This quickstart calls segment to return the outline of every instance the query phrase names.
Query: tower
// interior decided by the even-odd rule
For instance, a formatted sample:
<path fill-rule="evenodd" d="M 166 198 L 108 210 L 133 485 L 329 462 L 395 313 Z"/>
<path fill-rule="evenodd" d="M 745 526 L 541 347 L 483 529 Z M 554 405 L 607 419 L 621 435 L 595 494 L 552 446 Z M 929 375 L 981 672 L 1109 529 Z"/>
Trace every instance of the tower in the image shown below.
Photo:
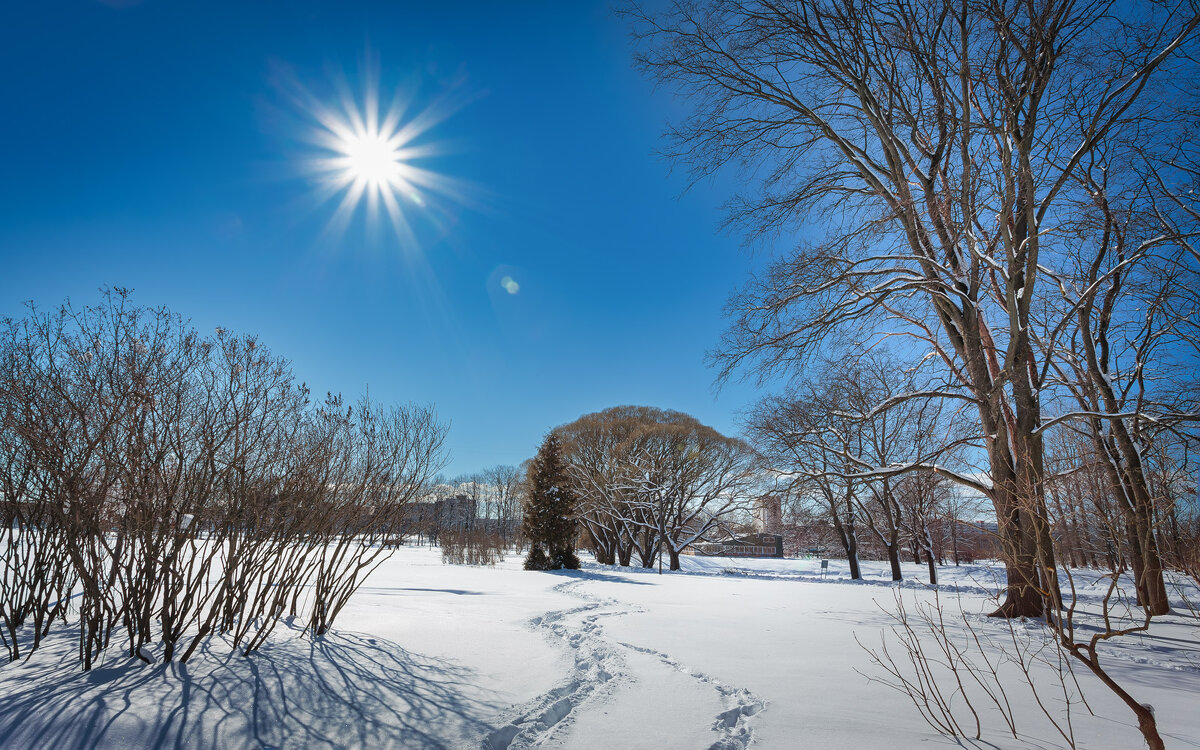
<path fill-rule="evenodd" d="M 777 495 L 767 494 L 758 498 L 756 502 L 756 521 L 762 533 L 781 535 L 783 525 L 781 500 Z"/>

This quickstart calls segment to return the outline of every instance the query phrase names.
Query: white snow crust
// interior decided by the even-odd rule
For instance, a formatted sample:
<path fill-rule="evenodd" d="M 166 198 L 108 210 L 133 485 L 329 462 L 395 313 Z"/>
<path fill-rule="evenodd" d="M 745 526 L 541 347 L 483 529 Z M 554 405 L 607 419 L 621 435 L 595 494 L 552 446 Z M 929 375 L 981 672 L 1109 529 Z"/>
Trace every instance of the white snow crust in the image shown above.
<path fill-rule="evenodd" d="M 259 654 L 242 658 L 216 639 L 186 664 L 144 665 L 123 656 L 118 637 L 101 665 L 85 674 L 75 665 L 73 632 L 62 630 L 29 660 L 0 667 L 0 746 L 7 748 L 515 748 L 859 748 L 958 747 L 925 724 L 905 696 L 867 677 L 879 672 L 857 641 L 876 646 L 891 624 L 880 605 L 891 606 L 896 588 L 911 602 L 929 598 L 922 566 L 905 564 L 906 583 L 888 581 L 887 563 L 864 562 L 865 580 L 851 583 L 844 561 L 833 560 L 824 579 L 819 560 L 758 560 L 684 557 L 680 574 L 599 566 L 587 559 L 581 572 L 524 572 L 516 555 L 492 569 L 442 565 L 438 550 L 403 548 L 368 579 L 324 639 L 302 637 L 298 628 L 281 627 Z M 1200 649 L 1197 620 L 1181 610 L 1156 622 L 1148 635 L 1122 639 L 1101 653 L 1139 701 L 1154 705 L 1167 747 L 1200 747 Z M 1080 747 L 1122 749 L 1142 746 L 1132 714 L 1093 677 L 1075 670 L 1095 717 L 1077 705 L 1073 720 Z M 975 565 L 940 568 L 942 601 L 967 609 L 976 628 L 1008 636 L 1007 625 L 985 617 L 1003 568 Z M 1025 689 L 1009 689 L 1022 736 L 1014 741 L 997 717 L 983 713 L 987 744 L 966 743 L 979 748 L 1065 747 Z M 1083 572 L 1075 580 L 1085 610 L 1104 593 L 1098 572 Z M 1054 709 L 1062 700 L 1049 690 L 1041 697 Z M 1036 638 L 1040 625 L 1019 623 Z"/>

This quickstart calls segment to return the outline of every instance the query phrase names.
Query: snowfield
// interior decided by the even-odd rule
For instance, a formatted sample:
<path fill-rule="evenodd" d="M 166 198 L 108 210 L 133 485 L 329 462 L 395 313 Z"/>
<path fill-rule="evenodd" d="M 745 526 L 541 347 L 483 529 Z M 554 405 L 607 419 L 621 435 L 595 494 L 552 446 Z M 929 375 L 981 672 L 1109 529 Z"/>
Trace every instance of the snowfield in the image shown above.
<path fill-rule="evenodd" d="M 914 579 L 897 587 L 887 580 L 886 563 L 865 563 L 866 580 L 850 583 L 844 563 L 835 560 L 823 580 L 819 560 L 740 560 L 684 557 L 682 573 L 607 568 L 586 561 L 582 572 L 526 573 L 515 555 L 493 569 L 443 565 L 438 550 L 403 547 L 372 576 L 341 615 L 334 633 L 316 641 L 282 626 L 259 654 L 243 659 L 214 640 L 187 664 L 145 665 L 125 658 L 117 642 L 93 672 L 79 672 L 72 633 L 64 630 L 30 660 L 0 667 L 0 745 L 7 748 L 162 747 L 192 748 L 424 747 L 477 748 L 863 748 L 954 747 L 958 743 L 931 730 L 904 695 L 868 677 L 884 676 L 861 645 L 876 647 L 893 624 L 880 605 L 892 607 L 897 590 L 911 603 L 928 598 L 923 567 L 909 564 L 904 572 Z M 1200 622 L 1180 612 L 1157 621 L 1149 635 L 1129 637 L 1104 652 L 1115 673 L 1139 699 L 1154 706 L 1167 747 L 1200 748 Z M 1075 670 L 1090 709 L 1075 703 L 1071 713 L 1078 747 L 1123 749 L 1143 746 L 1131 713 L 1089 674 Z M 1008 691 L 1021 737 L 1014 740 L 995 711 L 982 713 L 987 743 L 966 742 L 972 747 L 1059 748 L 1069 744 L 1043 717 L 1027 687 L 1014 682 Z M 981 565 L 941 568 L 943 602 L 976 614 L 987 611 L 996 571 Z M 978 615 L 970 620 L 986 636 L 1037 644 L 1041 631 L 1035 623 L 1008 625 Z M 1084 610 L 1104 592 L 1093 576 L 1076 576 Z M 1060 686 L 1039 696 L 1052 711 L 1062 711 Z"/>

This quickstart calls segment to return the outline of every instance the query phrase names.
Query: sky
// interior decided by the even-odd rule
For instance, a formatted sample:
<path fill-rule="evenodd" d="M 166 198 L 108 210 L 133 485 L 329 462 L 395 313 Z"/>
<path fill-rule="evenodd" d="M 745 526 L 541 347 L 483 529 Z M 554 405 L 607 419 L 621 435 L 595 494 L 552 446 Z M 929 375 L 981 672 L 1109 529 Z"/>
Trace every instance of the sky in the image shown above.
<path fill-rule="evenodd" d="M 661 156 L 662 131 L 687 106 L 634 70 L 627 23 L 605 3 L 227 2 L 223 0 L 120 0 L 46 3 L 21 0 L 8 6 L 0 33 L 0 143 L 5 143 L 0 202 L 0 315 L 20 315 L 29 299 L 41 306 L 96 303 L 101 286 L 131 287 L 137 304 L 166 305 L 206 333 L 219 326 L 256 335 L 273 351 L 286 357 L 313 392 L 369 393 L 380 401 L 432 403 L 450 424 L 448 476 L 530 458 L 546 430 L 589 412 L 620 404 L 643 404 L 683 410 L 730 435 L 737 432 L 737 416 L 757 395 L 738 382 L 717 391 L 704 357 L 724 329 L 723 304 L 757 261 L 721 228 L 721 205 L 738 187 L 722 178 L 690 187 L 685 172 Z M 400 192 L 401 226 L 329 183 L 330 133 L 321 141 L 321 117 L 361 111 L 373 91 L 383 104 L 402 103 L 403 168 L 428 177 Z"/>

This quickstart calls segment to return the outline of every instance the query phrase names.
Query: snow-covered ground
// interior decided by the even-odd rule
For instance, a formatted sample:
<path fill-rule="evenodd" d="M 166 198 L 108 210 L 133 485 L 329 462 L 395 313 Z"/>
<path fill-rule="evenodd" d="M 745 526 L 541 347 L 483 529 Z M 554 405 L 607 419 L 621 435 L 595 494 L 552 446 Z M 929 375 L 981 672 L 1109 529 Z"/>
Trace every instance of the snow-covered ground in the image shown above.
<path fill-rule="evenodd" d="M 680 575 L 592 565 L 579 572 L 535 573 L 520 570 L 520 558 L 510 557 L 495 569 L 443 565 L 436 549 L 404 548 L 377 570 L 342 613 L 335 633 L 315 641 L 282 627 L 257 656 L 239 658 L 216 641 L 186 665 L 145 666 L 124 658 L 116 646 L 93 672 L 81 673 L 73 662 L 75 642 L 65 631 L 29 661 L 0 667 L 0 745 L 13 748 L 136 747 L 236 748 L 379 747 L 743 748 L 863 748 L 952 747 L 956 743 L 931 731 L 905 696 L 867 677 L 883 675 L 858 642 L 875 647 L 891 624 L 886 612 L 897 589 L 911 604 L 931 596 L 918 582 L 893 587 L 882 563 L 866 563 L 866 580 L 849 583 L 844 563 L 835 560 L 823 580 L 819 561 L 686 558 Z M 1108 663 L 1139 700 L 1154 705 L 1168 747 L 1200 747 L 1200 622 L 1179 613 L 1163 618 L 1148 635 L 1129 638 L 1106 652 Z M 1135 749 L 1142 744 L 1131 713 L 1091 676 L 1076 672 L 1095 717 L 1078 704 L 1072 714 L 1079 747 Z M 994 711 L 983 715 L 988 748 L 1063 748 L 1067 743 L 1042 716 L 1029 690 L 1015 683 L 1008 692 L 1022 737 L 1013 740 Z M 995 572 L 982 565 L 941 569 L 943 601 L 975 613 L 986 612 Z M 1013 638 L 1005 623 L 974 616 L 970 620 L 985 637 Z M 1093 575 L 1076 580 L 1084 610 L 1102 593 Z M 1061 687 L 1040 695 L 1052 712 L 1062 707 Z M 1035 623 L 1017 623 L 1017 638 L 1039 638 Z M 923 580 L 925 568 L 908 564 L 905 575 Z"/>

